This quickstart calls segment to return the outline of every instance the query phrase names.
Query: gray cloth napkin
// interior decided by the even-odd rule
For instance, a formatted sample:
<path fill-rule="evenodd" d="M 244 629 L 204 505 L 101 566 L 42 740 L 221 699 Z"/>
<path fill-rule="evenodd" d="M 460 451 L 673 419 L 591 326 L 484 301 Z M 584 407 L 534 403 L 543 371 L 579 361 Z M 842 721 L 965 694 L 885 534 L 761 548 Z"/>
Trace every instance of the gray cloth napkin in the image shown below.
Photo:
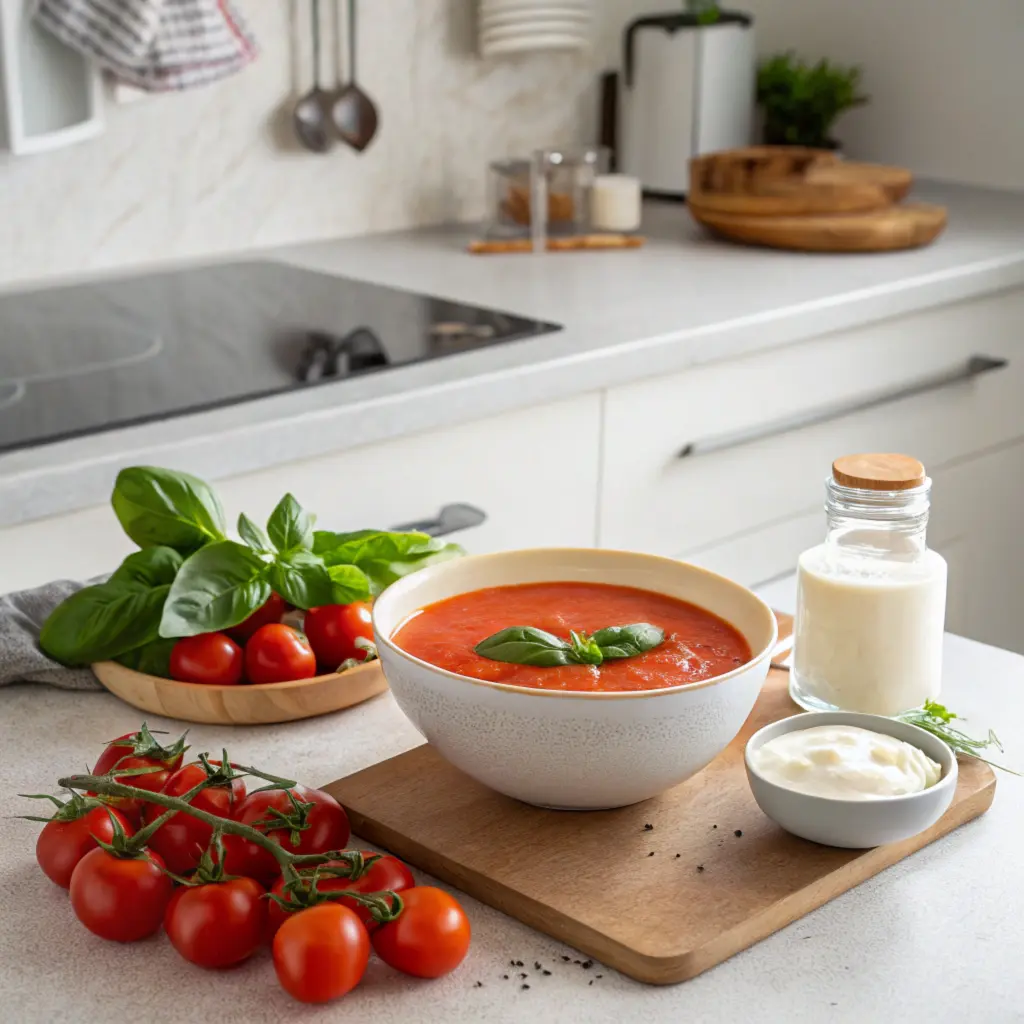
<path fill-rule="evenodd" d="M 39 648 L 38 641 L 42 625 L 52 610 L 68 596 L 83 587 L 82 583 L 60 579 L 36 588 L 0 596 L 0 686 L 17 682 L 43 683 L 70 690 L 103 690 L 89 668 L 68 668 L 52 660 Z"/>

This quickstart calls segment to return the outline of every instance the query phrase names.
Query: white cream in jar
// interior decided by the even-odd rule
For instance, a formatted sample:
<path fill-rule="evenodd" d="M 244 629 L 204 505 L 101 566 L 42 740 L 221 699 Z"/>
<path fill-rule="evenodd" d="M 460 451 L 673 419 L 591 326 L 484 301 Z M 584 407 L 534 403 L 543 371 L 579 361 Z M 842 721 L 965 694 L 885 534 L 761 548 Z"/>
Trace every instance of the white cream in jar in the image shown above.
<path fill-rule="evenodd" d="M 795 730 L 776 737 L 749 754 L 752 767 L 768 781 L 788 789 L 814 796 L 836 799 L 871 800 L 920 792 L 936 784 L 941 777 L 941 767 L 917 747 L 891 736 L 854 726 L 828 725 Z"/>
<path fill-rule="evenodd" d="M 944 559 L 926 546 L 930 485 L 920 461 L 900 455 L 857 455 L 836 460 L 827 488 L 828 531 L 825 542 L 804 552 L 798 560 L 796 609 L 790 691 L 795 702 L 810 710 L 844 710 L 891 716 L 920 706 L 940 693 L 947 569 Z"/>

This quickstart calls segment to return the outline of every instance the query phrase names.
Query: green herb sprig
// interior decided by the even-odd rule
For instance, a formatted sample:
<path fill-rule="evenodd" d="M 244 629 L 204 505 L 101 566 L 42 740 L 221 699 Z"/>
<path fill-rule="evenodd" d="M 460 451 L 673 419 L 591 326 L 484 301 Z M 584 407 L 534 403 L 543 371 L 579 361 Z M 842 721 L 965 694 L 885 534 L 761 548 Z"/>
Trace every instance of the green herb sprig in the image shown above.
<path fill-rule="evenodd" d="M 929 700 L 920 708 L 905 712 L 895 716 L 897 720 L 918 726 L 943 740 L 954 752 L 975 758 L 1003 771 L 1019 776 L 1023 774 L 993 762 L 982 756 L 981 752 L 993 748 L 1002 754 L 1004 748 L 993 730 L 989 729 L 986 739 L 976 739 L 950 724 L 954 720 L 965 721 L 943 705 Z"/>
<path fill-rule="evenodd" d="M 664 639 L 664 630 L 647 623 L 607 627 L 589 635 L 584 632 L 570 631 L 568 641 L 536 627 L 520 626 L 506 628 L 486 638 L 474 647 L 476 653 L 490 660 L 539 667 L 553 667 L 575 665 L 598 666 L 606 660 L 633 657 L 660 645 Z"/>

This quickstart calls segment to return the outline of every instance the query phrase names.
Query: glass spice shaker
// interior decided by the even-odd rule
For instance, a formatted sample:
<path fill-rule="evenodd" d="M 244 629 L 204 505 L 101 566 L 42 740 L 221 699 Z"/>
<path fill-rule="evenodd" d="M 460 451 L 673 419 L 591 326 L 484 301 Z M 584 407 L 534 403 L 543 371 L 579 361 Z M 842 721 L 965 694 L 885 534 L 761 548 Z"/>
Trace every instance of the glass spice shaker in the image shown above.
<path fill-rule="evenodd" d="M 931 484 L 920 461 L 903 455 L 867 454 L 838 458 L 826 483 L 827 534 L 824 542 L 802 553 L 798 563 L 797 600 L 790 692 L 794 700 L 807 710 L 846 710 L 891 716 L 916 707 L 939 695 L 940 685 L 947 572 L 945 559 L 925 546 Z"/>

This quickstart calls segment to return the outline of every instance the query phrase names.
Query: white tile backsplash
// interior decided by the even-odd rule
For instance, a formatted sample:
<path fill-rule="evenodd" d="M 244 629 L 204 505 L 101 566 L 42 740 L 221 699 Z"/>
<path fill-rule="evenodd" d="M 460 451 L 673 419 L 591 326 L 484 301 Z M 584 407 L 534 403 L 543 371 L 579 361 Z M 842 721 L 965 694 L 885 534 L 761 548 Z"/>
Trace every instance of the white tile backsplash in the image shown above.
<path fill-rule="evenodd" d="M 593 138 L 597 123 L 597 76 L 605 66 L 616 64 L 622 25 L 650 5 L 639 0 L 595 0 L 595 42 L 590 54 L 539 54 L 485 63 L 475 53 L 475 0 L 365 0 L 359 7 L 359 80 L 381 112 L 379 136 L 362 156 L 340 146 L 325 156 L 299 150 L 288 125 L 294 97 L 311 86 L 307 0 L 238 0 L 263 49 L 253 67 L 231 79 L 197 91 L 108 106 L 107 130 L 98 139 L 53 153 L 23 159 L 0 153 L 0 283 L 64 277 L 101 268 L 146 264 L 482 215 L 486 161 L 541 146 Z M 323 21 L 330 26 L 330 0 Z"/>

